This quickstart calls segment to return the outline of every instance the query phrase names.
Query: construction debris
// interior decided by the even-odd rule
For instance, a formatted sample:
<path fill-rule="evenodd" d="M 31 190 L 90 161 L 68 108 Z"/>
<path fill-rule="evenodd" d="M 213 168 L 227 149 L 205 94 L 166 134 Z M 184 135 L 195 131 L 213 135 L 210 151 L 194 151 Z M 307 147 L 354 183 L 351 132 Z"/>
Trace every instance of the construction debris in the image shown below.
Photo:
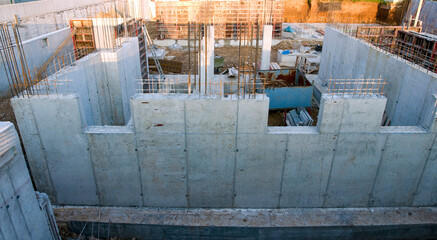
<path fill-rule="evenodd" d="M 306 109 L 302 107 L 298 107 L 297 109 L 294 109 L 290 111 L 286 114 L 286 122 L 287 126 L 312 126 L 314 122 L 314 121 Z"/>
<path fill-rule="evenodd" d="M 238 71 L 233 67 L 232 68 L 228 68 L 228 76 L 231 77 L 236 77 L 238 75 Z"/>

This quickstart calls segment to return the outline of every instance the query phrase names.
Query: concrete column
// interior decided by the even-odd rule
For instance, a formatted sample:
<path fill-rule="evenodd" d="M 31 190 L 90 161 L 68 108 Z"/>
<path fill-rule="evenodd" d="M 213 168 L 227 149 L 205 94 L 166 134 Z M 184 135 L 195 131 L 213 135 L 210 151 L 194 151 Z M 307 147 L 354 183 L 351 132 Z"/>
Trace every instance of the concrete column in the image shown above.
<path fill-rule="evenodd" d="M 206 49 L 205 46 L 205 38 L 202 39 L 201 61 L 200 68 L 200 73 L 201 93 L 205 93 L 205 83 L 208 85 L 207 89 L 207 93 L 213 93 L 211 88 L 215 87 L 211 87 L 210 83 L 214 83 L 214 57 L 215 59 L 214 50 L 214 46 L 215 42 L 214 35 L 214 26 L 209 26 L 208 25 L 207 30 Z M 205 77 L 205 69 L 206 71 L 206 80 Z M 205 59 L 206 61 L 206 69 L 205 66 Z M 206 60 L 205 58 L 206 55 Z"/>
<path fill-rule="evenodd" d="M 100 50 L 111 49 L 115 46 L 116 42 L 115 38 L 109 36 L 115 36 L 114 28 L 114 19 L 98 18 L 93 18 L 92 21 L 93 27 L 93 31 L 94 39 L 96 50 Z M 115 21 L 118 21 L 117 18 Z"/>
<path fill-rule="evenodd" d="M 262 45 L 261 64 L 260 69 L 263 70 L 269 70 L 270 66 L 271 45 L 272 43 L 272 32 L 273 26 L 271 25 L 264 25 L 263 30 L 263 40 Z"/>
<path fill-rule="evenodd" d="M 418 8 L 416 14 L 414 22 L 414 27 L 417 27 L 417 24 L 419 20 L 420 14 L 422 8 L 423 2 L 423 0 L 420 0 Z"/>

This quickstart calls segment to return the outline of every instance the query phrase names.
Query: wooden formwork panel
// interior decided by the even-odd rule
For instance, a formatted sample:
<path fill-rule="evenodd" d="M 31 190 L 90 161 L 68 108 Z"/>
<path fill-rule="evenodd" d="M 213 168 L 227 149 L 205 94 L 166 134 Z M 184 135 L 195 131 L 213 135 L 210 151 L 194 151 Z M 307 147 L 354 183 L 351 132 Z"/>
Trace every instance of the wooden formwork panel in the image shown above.
<path fill-rule="evenodd" d="M 73 44 L 76 56 L 74 56 L 78 59 L 90 53 L 95 51 L 96 48 L 95 45 L 93 33 L 93 27 L 92 20 L 88 19 L 74 19 L 70 21 L 70 27 L 73 29 L 78 29 L 73 37 Z"/>
<path fill-rule="evenodd" d="M 395 40 L 395 43 L 393 47 L 396 54 L 427 69 L 437 73 L 437 36 L 428 34 L 422 34 L 414 32 L 399 30 L 398 34 Z"/>
<path fill-rule="evenodd" d="M 394 46 L 398 33 L 404 27 L 398 26 L 362 26 L 357 28 L 356 37 L 362 39 L 374 45 L 384 48 L 390 48 Z M 421 32 L 421 27 L 410 27 L 408 31 Z"/>

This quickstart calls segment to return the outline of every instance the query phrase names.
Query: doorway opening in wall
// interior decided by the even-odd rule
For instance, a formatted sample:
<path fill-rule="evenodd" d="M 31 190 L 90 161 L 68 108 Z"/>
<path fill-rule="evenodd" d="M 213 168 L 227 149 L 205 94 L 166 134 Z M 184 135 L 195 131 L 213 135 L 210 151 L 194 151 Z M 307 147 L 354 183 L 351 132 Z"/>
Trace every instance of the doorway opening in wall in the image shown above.
<path fill-rule="evenodd" d="M 301 71 L 293 69 L 286 70 L 262 71 L 263 77 L 272 83 L 266 85 L 265 93 L 269 98 L 269 111 L 268 126 L 316 126 L 319 108 L 317 103 L 313 99 L 313 83 L 309 81 Z"/>
<path fill-rule="evenodd" d="M 313 104 L 312 107 L 302 108 L 303 107 L 294 108 L 290 108 L 278 110 L 270 110 L 268 118 L 268 126 L 277 126 L 275 127 L 281 126 L 285 127 L 286 126 L 316 126 L 318 118 L 319 108 L 316 104 Z"/>

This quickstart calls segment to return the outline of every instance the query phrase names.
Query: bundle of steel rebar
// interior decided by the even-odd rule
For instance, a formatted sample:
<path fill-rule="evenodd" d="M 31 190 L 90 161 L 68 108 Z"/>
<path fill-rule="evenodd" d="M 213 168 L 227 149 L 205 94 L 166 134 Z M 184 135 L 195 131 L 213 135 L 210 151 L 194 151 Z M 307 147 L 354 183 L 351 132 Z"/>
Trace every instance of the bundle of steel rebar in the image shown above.
<path fill-rule="evenodd" d="M 17 96 L 26 94 L 29 95 L 33 94 L 33 90 L 30 86 L 32 85 L 32 81 L 27 64 L 27 62 L 22 43 L 17 23 L 5 22 L 0 24 L 0 54 L 6 74 L 7 79 L 9 84 L 12 96 Z"/>
<path fill-rule="evenodd" d="M 261 81 L 257 74 L 260 66 L 259 61 L 260 56 L 259 52 L 260 48 L 259 44 L 261 28 L 263 24 L 271 24 L 273 15 L 273 6 L 274 0 L 264 0 L 262 10 L 258 12 L 250 12 L 252 8 L 250 4 L 258 4 L 248 1 L 244 1 L 247 6 L 249 13 L 237 15 L 236 24 L 239 44 L 238 45 L 238 61 L 238 73 L 236 77 L 237 85 L 237 95 L 244 97 L 256 94 L 257 85 Z M 213 11 L 213 5 L 211 0 L 201 1 L 201 6 L 197 16 L 188 21 L 188 49 L 189 59 L 188 63 L 189 67 L 189 74 L 188 80 L 190 86 L 193 81 L 193 86 L 196 91 L 201 94 L 201 88 L 205 90 L 206 95 L 208 83 L 212 79 L 207 79 L 207 69 L 208 61 L 207 54 L 208 32 L 209 26 L 215 26 L 214 15 L 210 13 Z M 205 66 L 204 77 L 205 81 L 201 83 L 202 76 L 199 75 L 201 71 L 200 66 Z M 205 84 L 204 88 L 199 85 Z"/>

